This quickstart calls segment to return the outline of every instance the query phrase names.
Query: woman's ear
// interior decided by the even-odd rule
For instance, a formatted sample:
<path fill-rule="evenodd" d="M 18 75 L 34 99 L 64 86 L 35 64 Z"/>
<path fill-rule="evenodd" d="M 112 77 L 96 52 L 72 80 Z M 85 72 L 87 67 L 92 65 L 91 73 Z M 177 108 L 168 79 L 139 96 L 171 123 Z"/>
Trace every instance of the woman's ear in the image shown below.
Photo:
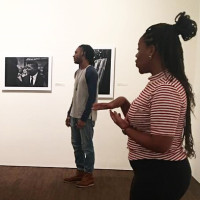
<path fill-rule="evenodd" d="M 156 49 L 155 45 L 150 45 L 149 48 L 150 53 L 149 51 L 149 53 L 152 58 L 154 54 L 155 54 L 156 50 Z"/>

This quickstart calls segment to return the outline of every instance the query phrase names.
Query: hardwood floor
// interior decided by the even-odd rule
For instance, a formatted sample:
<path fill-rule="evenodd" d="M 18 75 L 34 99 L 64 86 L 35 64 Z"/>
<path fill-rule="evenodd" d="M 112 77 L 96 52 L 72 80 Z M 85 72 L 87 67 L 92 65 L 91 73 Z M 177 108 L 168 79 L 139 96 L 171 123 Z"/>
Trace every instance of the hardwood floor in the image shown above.
<path fill-rule="evenodd" d="M 132 171 L 108 170 L 94 170 L 95 182 L 95 186 L 93 187 L 83 189 L 77 188 L 72 184 L 63 182 L 63 179 L 74 171 L 74 169 L 58 168 L 50 168 L 28 167 L 20 167 L 4 166 L 0 166 L 0 200 L 129 200 L 129 189 L 133 174 Z M 196 180 L 192 179 L 189 189 L 185 195 L 181 200 L 200 200 L 200 184 Z"/>

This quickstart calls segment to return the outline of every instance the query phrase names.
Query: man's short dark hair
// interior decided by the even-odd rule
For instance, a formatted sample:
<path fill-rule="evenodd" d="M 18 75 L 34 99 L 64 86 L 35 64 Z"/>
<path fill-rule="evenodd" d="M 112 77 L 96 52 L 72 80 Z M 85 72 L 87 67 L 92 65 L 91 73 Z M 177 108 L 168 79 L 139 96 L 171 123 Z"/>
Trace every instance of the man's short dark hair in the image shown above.
<path fill-rule="evenodd" d="M 27 62 L 26 60 L 26 64 L 32 64 L 36 67 L 34 68 L 38 68 L 38 63 L 37 62 L 32 60 L 28 60 Z"/>

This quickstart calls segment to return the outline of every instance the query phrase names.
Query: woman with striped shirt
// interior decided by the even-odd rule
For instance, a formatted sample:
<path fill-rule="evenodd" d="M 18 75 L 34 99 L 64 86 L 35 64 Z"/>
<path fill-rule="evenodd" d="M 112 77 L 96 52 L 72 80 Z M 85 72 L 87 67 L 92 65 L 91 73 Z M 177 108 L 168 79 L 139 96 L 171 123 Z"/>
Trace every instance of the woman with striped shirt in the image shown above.
<path fill-rule="evenodd" d="M 121 128 L 123 133 L 128 136 L 129 160 L 134 172 L 133 180 L 131 185 L 130 198 L 132 200 L 178 200 L 184 195 L 189 185 L 191 177 L 191 169 L 187 158 L 195 156 L 191 126 L 190 112 L 195 104 L 194 97 L 191 86 L 184 72 L 183 52 L 179 36 L 180 34 L 185 42 L 196 35 L 197 25 L 190 17 L 183 12 L 178 14 L 173 25 L 162 23 L 150 26 L 140 39 L 138 45 L 138 52 L 136 55 L 136 64 L 141 74 L 147 73 L 151 73 L 148 84 L 136 99 L 131 103 L 124 97 L 120 97 L 108 103 L 98 103 L 93 105 L 94 110 L 112 109 L 120 106 L 125 117 L 124 120 L 119 113 L 110 110 L 110 115 L 113 121 Z"/>

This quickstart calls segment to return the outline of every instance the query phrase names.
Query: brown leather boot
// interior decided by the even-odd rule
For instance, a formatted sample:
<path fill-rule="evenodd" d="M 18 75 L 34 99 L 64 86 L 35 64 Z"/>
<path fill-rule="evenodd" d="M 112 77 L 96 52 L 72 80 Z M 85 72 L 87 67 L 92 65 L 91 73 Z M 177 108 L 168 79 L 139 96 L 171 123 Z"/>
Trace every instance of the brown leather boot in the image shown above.
<path fill-rule="evenodd" d="M 85 172 L 84 171 L 76 170 L 76 174 L 74 176 L 68 177 L 64 179 L 64 182 L 72 182 L 81 181 L 83 177 Z"/>
<path fill-rule="evenodd" d="M 79 181 L 76 185 L 77 187 L 82 188 L 94 186 L 94 178 L 92 173 L 86 173 L 86 171 L 84 175 L 81 180 L 82 181 Z"/>

